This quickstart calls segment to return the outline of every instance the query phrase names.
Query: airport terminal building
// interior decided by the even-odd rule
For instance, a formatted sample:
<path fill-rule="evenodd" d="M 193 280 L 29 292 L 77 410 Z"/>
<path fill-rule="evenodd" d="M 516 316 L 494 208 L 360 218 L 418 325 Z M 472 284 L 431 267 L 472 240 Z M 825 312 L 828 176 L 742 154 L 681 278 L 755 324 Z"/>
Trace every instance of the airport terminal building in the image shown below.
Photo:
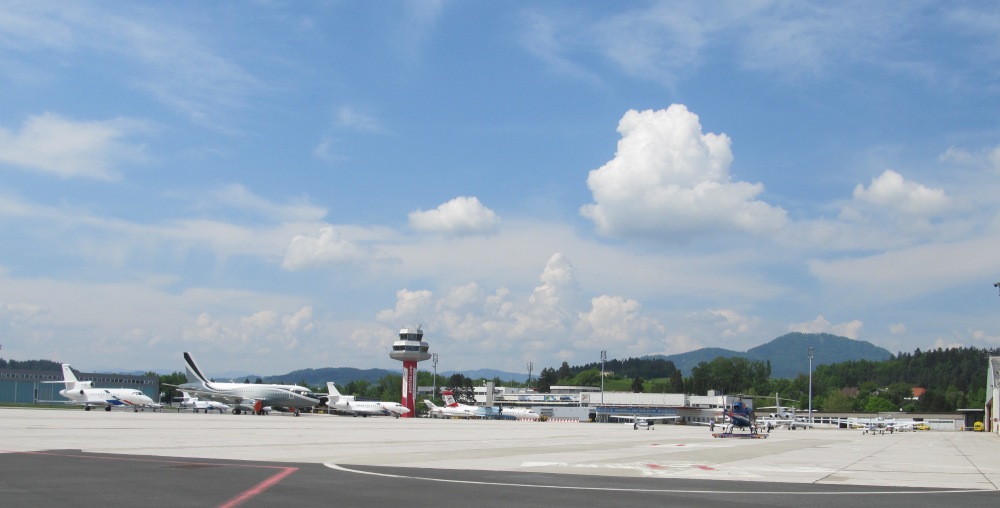
<path fill-rule="evenodd" d="M 488 384 L 475 387 L 476 406 L 499 406 L 530 407 L 541 415 L 558 419 L 577 419 L 581 421 L 611 422 L 618 421 L 623 417 L 674 418 L 677 424 L 706 424 L 712 421 L 720 424 L 723 409 L 732 406 L 740 397 L 733 395 L 723 395 L 711 392 L 705 395 L 696 395 L 673 393 L 602 392 L 599 387 L 577 386 L 552 386 L 550 393 L 539 393 L 522 388 L 495 387 Z M 815 424 L 827 426 L 847 426 L 843 422 L 851 418 L 911 418 L 916 422 L 923 423 L 933 430 L 972 430 L 972 419 L 976 415 L 961 412 L 947 413 L 835 413 L 814 411 L 811 416 Z M 804 421 L 809 417 L 808 412 L 799 410 L 796 416 Z M 768 397 L 764 397 L 755 405 L 764 406 L 768 404 Z M 768 416 L 766 409 L 757 412 L 758 418 Z"/>
<path fill-rule="evenodd" d="M 64 388 L 62 371 L 7 369 L 0 369 L 0 403 L 37 403 L 49 401 L 64 402 L 68 400 L 58 393 Z M 159 378 L 155 376 L 143 376 L 119 374 L 77 372 L 77 376 L 80 381 L 92 381 L 95 388 L 121 388 L 138 389 L 155 401 L 160 400 L 160 391 Z"/>

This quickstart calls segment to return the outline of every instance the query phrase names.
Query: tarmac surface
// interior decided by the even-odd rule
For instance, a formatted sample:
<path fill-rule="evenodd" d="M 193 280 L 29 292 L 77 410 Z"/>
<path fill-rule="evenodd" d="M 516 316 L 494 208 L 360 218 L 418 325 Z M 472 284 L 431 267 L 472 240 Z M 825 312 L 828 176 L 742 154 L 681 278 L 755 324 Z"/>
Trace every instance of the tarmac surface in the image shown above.
<path fill-rule="evenodd" d="M 657 425 L 653 431 L 620 424 L 371 418 L 307 415 L 239 416 L 215 413 L 0 409 L 0 506 L 30 506 L 71 502 L 76 506 L 126 505 L 163 506 L 264 506 L 282 502 L 378 506 L 400 503 L 415 507 L 449 504 L 488 506 L 585 506 L 662 503 L 680 506 L 703 506 L 706 502 L 740 506 L 844 506 L 876 502 L 881 506 L 995 506 L 1000 496 L 1000 437 L 991 433 L 927 431 L 874 435 L 846 429 L 773 430 L 766 439 L 713 438 L 706 426 Z"/>

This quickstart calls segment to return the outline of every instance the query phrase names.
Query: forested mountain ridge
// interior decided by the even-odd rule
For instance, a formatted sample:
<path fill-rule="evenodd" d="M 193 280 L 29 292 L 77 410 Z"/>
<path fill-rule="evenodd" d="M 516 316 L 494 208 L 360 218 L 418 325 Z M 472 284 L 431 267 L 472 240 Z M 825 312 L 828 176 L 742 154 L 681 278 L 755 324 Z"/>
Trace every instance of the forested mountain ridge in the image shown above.
<path fill-rule="evenodd" d="M 703 362 L 709 362 L 718 357 L 729 358 L 736 357 L 771 363 L 771 378 L 793 378 L 801 374 L 808 374 L 808 348 L 813 347 L 813 367 L 824 365 L 858 360 L 881 361 L 889 359 L 893 356 L 888 350 L 874 345 L 869 342 L 823 333 L 804 333 L 794 332 L 776 338 L 769 342 L 741 352 L 719 348 L 705 348 L 685 353 L 673 355 L 653 355 L 642 358 L 661 358 L 672 362 L 685 375 L 691 375 L 694 367 Z"/>
<path fill-rule="evenodd" d="M 303 382 L 311 386 L 320 386 L 325 388 L 327 382 L 334 382 L 341 387 L 353 381 L 366 381 L 370 383 L 376 383 L 385 376 L 399 373 L 383 369 L 362 369 L 343 367 L 339 368 L 300 369 L 286 374 L 265 377 L 264 381 L 270 383 L 281 383 L 294 384 Z"/>

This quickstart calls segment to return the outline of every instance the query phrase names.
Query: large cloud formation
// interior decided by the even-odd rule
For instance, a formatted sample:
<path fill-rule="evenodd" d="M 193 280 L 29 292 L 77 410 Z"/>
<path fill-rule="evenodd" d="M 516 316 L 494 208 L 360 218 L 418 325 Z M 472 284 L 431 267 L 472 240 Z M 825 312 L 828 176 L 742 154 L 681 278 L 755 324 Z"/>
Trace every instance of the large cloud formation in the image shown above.
<path fill-rule="evenodd" d="M 682 238 L 717 232 L 769 233 L 781 228 L 787 221 L 785 211 L 755 198 L 764 191 L 763 185 L 732 180 L 729 171 L 733 158 L 728 137 L 724 134 L 703 133 L 699 118 L 682 105 L 675 104 L 664 110 L 628 111 L 619 122 L 618 131 L 621 135 L 615 157 L 601 168 L 591 171 L 587 181 L 596 202 L 581 208 L 581 214 L 592 220 L 602 234 L 619 237 L 652 236 L 663 238 Z"/>

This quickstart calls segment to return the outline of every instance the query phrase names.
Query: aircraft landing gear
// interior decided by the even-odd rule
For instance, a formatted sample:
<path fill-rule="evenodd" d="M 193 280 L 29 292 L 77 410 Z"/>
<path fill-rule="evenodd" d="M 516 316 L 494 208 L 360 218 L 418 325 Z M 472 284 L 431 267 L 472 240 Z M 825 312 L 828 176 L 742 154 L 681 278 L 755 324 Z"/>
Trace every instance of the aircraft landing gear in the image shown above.
<path fill-rule="evenodd" d="M 111 406 L 109 405 L 107 406 L 105 406 L 105 411 L 110 412 L 111 410 Z"/>

